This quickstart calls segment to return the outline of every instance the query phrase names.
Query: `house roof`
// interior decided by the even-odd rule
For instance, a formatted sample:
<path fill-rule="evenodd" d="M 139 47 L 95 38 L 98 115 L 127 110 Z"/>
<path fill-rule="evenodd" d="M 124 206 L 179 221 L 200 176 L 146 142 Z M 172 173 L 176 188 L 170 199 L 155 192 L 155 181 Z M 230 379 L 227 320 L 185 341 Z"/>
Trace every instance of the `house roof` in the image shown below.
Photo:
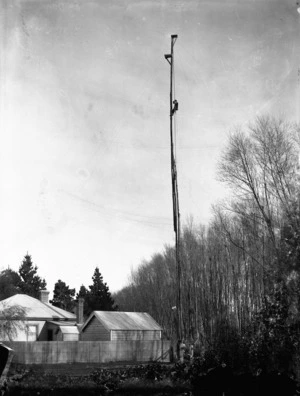
<path fill-rule="evenodd" d="M 76 326 L 77 328 L 77 324 L 78 325 L 76 321 L 56 321 L 48 320 L 48 323 L 55 324 L 53 325 L 60 326 Z"/>
<path fill-rule="evenodd" d="M 25 315 L 27 319 L 44 320 L 76 320 L 76 315 L 62 309 L 55 307 L 49 303 L 44 303 L 39 300 L 27 295 L 23 294 L 17 294 L 4 300 L 0 301 L 0 319 L 1 317 L 1 310 L 17 305 L 22 307 L 26 309 Z"/>
<path fill-rule="evenodd" d="M 80 331 L 84 331 L 84 329 L 93 317 L 100 321 L 104 327 L 108 330 L 162 330 L 161 326 L 147 313 L 143 312 L 127 312 L 105 311 L 94 311 L 87 320 Z"/>
<path fill-rule="evenodd" d="M 79 331 L 76 326 L 59 326 L 60 330 L 63 334 L 79 334 Z"/>

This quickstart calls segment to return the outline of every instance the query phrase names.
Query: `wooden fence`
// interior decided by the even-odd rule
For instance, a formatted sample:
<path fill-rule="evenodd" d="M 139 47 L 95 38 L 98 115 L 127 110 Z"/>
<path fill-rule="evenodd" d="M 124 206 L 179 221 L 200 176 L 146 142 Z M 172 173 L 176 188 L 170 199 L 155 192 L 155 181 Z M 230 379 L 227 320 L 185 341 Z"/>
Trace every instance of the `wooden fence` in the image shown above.
<path fill-rule="evenodd" d="M 25 364 L 46 364 L 69 363 L 97 363 L 120 362 L 140 362 L 161 361 L 168 362 L 170 359 L 170 341 L 165 340 L 147 341 L 137 340 L 139 341 L 70 341 L 66 342 L 62 341 L 48 341 L 26 342 L 7 342 L 6 345 L 13 349 L 14 353 L 13 363 Z"/>

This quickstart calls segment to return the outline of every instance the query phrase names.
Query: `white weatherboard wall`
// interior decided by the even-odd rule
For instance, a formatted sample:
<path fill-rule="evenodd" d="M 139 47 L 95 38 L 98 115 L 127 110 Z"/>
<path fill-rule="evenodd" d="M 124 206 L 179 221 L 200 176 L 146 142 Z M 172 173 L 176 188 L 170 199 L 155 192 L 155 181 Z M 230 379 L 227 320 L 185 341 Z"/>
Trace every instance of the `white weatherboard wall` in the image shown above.
<path fill-rule="evenodd" d="M 46 322 L 45 321 L 41 321 L 35 320 L 37 321 L 28 321 L 20 322 L 20 326 L 21 327 L 17 328 L 16 332 L 13 337 L 14 342 L 15 341 L 36 341 L 36 340 L 39 336 Z M 8 337 L 4 335 L 0 340 L 5 342 L 9 340 Z"/>

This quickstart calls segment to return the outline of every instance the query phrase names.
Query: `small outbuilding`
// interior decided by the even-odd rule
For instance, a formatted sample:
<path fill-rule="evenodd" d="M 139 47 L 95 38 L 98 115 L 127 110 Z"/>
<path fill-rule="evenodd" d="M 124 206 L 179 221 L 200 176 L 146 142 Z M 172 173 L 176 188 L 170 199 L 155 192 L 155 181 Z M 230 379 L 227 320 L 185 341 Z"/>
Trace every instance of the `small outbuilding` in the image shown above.
<path fill-rule="evenodd" d="M 71 323 L 66 323 L 54 321 L 49 321 L 47 323 L 48 335 L 50 331 L 51 333 L 52 331 L 52 339 L 50 340 L 61 341 L 78 341 L 79 339 L 79 333 L 78 326 L 75 325 Z M 49 338 L 48 336 L 48 340 L 49 342 Z"/>
<path fill-rule="evenodd" d="M 81 329 L 80 339 L 83 341 L 102 341 L 131 340 L 129 341 L 142 340 L 146 341 L 155 340 L 161 340 L 162 330 L 161 326 L 147 313 L 143 312 L 127 312 L 105 311 L 94 311 L 89 317 L 83 325 Z"/>

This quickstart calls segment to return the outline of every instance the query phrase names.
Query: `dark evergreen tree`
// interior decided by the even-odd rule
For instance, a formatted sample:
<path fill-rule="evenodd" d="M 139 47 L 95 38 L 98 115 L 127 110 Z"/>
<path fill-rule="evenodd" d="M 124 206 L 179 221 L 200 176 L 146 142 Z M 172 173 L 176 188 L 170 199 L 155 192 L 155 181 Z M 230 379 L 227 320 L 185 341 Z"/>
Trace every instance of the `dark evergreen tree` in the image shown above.
<path fill-rule="evenodd" d="M 39 290 L 46 290 L 46 281 L 37 275 L 37 271 L 38 267 L 33 265 L 31 257 L 28 253 L 25 256 L 19 269 L 20 283 L 18 284 L 21 293 L 26 294 L 35 298 L 39 298 Z"/>
<path fill-rule="evenodd" d="M 89 314 L 93 311 L 99 310 L 106 311 L 112 311 L 117 310 L 117 306 L 115 304 L 107 285 L 103 280 L 103 278 L 100 272 L 98 267 L 95 268 L 94 274 L 92 278 L 93 284 L 89 286 L 90 290 L 86 297 L 87 301 L 88 308 L 86 313 Z"/>
<path fill-rule="evenodd" d="M 75 304 L 74 295 L 75 297 L 75 289 L 71 289 L 67 286 L 65 282 L 59 280 L 55 283 L 53 295 L 53 300 L 50 301 L 51 304 L 55 306 L 63 309 L 67 311 L 72 312 L 74 308 Z"/>
<path fill-rule="evenodd" d="M 76 299 L 77 301 L 79 297 L 80 299 L 80 297 L 85 299 L 89 293 L 88 289 L 83 285 L 81 285 L 80 289 L 76 296 Z"/>
<path fill-rule="evenodd" d="M 0 272 L 0 300 L 2 300 L 12 296 L 16 294 L 20 293 L 19 285 L 21 280 L 20 277 L 17 272 L 14 271 L 8 268 Z"/>

